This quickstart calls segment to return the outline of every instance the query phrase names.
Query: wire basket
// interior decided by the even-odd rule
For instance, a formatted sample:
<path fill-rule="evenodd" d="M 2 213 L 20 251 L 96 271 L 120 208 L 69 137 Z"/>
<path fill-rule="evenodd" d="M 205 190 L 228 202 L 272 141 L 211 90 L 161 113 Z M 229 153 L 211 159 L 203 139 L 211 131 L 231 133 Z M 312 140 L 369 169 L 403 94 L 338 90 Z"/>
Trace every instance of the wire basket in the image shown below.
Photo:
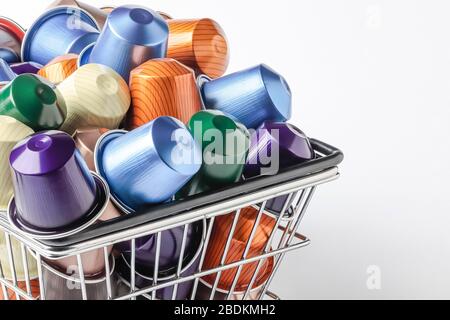
<path fill-rule="evenodd" d="M 0 214 L 0 237 L 4 235 L 4 243 L 0 248 L 4 258 L 0 260 L 0 298 L 6 299 L 43 300 L 63 299 L 82 300 L 102 299 L 115 300 L 145 299 L 156 300 L 249 300 L 278 299 L 269 289 L 286 254 L 309 245 L 311 240 L 297 232 L 317 187 L 339 177 L 338 165 L 343 161 L 342 151 L 312 138 L 312 145 L 318 156 L 315 160 L 284 170 L 277 175 L 255 178 L 222 190 L 193 197 L 186 200 L 151 208 L 141 213 L 98 224 L 83 232 L 67 238 L 49 241 L 39 241 L 17 232 L 9 224 L 5 216 Z M 85 273 L 87 265 L 95 261 L 104 267 L 94 275 Z M 55 262 L 72 261 L 72 270 L 61 270 L 54 267 Z M 152 260 L 152 268 L 142 268 L 142 260 Z M 278 203 L 279 211 L 267 210 L 268 204 Z M 167 251 L 171 252 L 172 267 L 167 269 Z M 175 248 L 167 248 L 172 241 Z"/>

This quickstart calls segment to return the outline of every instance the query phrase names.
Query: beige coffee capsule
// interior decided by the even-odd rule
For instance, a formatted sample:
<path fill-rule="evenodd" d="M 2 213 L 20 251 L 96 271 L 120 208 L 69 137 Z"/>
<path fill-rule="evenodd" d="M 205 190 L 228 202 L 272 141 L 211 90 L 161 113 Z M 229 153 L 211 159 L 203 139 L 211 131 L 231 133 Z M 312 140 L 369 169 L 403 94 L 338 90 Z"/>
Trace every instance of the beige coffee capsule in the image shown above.
<path fill-rule="evenodd" d="M 72 135 L 80 128 L 93 127 L 109 129 L 117 129 L 126 115 L 131 103 L 130 91 L 127 84 L 120 75 L 109 67 L 97 64 L 88 64 L 81 67 L 68 78 L 58 85 L 57 89 L 64 99 L 67 107 L 67 115 L 66 120 L 60 129 Z"/>
<path fill-rule="evenodd" d="M 15 119 L 7 116 L 0 116 L 0 204 L 0 214 L 4 215 L 7 209 L 8 204 L 13 194 L 13 189 L 9 161 L 9 155 L 14 146 L 19 142 L 35 132 L 33 130 Z M 9 280 L 13 278 L 7 245 L 7 242 L 4 231 L 0 231 L 0 261 L 5 278 Z M 17 281 L 21 281 L 25 280 L 24 262 L 22 256 L 21 246 L 19 242 L 11 238 L 12 250 Z M 29 277 L 32 279 L 37 277 L 37 268 L 36 263 L 31 255 L 27 254 Z"/>

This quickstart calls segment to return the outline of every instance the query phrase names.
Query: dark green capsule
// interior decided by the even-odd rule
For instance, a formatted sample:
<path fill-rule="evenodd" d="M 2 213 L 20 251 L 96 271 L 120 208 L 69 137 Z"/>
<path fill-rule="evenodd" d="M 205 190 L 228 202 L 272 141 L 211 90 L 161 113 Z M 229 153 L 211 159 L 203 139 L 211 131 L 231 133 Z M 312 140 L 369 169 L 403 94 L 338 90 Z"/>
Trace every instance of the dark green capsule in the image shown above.
<path fill-rule="evenodd" d="M 30 127 L 36 132 L 46 130 L 58 129 L 64 123 L 66 115 L 66 109 L 62 98 L 58 96 L 56 89 L 44 79 L 36 75 L 30 74 L 22 74 L 17 77 L 1 90 L 0 95 L 0 115 L 10 116 Z"/>
<path fill-rule="evenodd" d="M 199 172 L 177 195 L 177 199 L 181 199 L 201 193 L 218 189 L 231 185 L 241 180 L 244 168 L 248 155 L 250 144 L 250 135 L 247 129 L 241 124 L 234 121 L 220 112 L 216 111 L 203 111 L 194 115 L 188 125 L 189 129 L 198 143 L 202 146 L 203 156 L 203 164 Z"/>

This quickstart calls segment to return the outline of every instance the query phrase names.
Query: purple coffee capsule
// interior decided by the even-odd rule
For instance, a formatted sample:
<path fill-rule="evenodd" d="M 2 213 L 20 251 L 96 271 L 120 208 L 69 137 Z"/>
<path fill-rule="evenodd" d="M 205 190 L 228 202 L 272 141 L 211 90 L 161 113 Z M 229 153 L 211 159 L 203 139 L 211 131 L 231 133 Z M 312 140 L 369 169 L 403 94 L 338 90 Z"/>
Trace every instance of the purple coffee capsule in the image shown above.
<path fill-rule="evenodd" d="M 11 68 L 14 73 L 18 75 L 27 73 L 36 74 L 44 67 L 42 65 L 34 62 L 22 62 L 20 63 L 15 63 L 10 65 Z"/>
<path fill-rule="evenodd" d="M 263 175 L 274 175 L 283 169 L 312 160 L 316 157 L 315 153 L 307 136 L 299 129 L 291 124 L 274 122 L 266 122 L 253 133 L 249 157 L 244 172 L 244 177 L 247 179 Z M 267 202 L 266 209 L 270 212 L 280 215 L 288 196 L 275 198 Z M 287 210 L 289 210 L 294 199 L 292 198 Z"/>
<path fill-rule="evenodd" d="M 25 233 L 33 234 L 37 238 L 46 238 L 51 239 L 64 236 L 78 232 L 92 224 L 100 217 L 106 207 L 109 194 L 109 189 L 105 182 L 100 178 L 91 174 L 79 151 L 76 149 L 74 140 L 68 134 L 58 131 L 46 131 L 32 136 L 17 144 L 10 154 L 10 161 L 15 197 L 10 203 L 8 215 L 12 224 Z"/>

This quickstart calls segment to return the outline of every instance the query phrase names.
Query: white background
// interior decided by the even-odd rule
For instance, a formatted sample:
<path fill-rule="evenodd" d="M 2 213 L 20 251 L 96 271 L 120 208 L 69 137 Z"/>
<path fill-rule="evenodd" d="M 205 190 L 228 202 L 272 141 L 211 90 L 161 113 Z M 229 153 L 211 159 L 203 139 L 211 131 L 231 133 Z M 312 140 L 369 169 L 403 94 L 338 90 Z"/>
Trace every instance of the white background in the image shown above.
<path fill-rule="evenodd" d="M 164 1 L 118 0 L 102 1 L 86 0 L 94 6 L 138 3 L 166 12 L 177 18 L 210 17 L 217 20 L 226 31 L 231 45 L 232 58 L 229 72 L 266 62 L 286 77 L 295 95 L 293 122 L 311 136 L 340 147 L 346 154 L 341 180 L 320 188 L 300 231 L 313 239 L 311 246 L 290 256 L 278 275 L 272 289 L 284 298 L 300 299 L 417 298 L 450 298 L 450 143 L 450 5 L 449 1 L 389 0 L 287 0 L 265 1 L 168 0 Z M 49 2 L 44 0 L 3 0 L 0 14 L 12 18 L 27 27 Z M 367 283 L 369 266 L 377 266 L 381 272 L 381 290 L 368 290 Z"/>

